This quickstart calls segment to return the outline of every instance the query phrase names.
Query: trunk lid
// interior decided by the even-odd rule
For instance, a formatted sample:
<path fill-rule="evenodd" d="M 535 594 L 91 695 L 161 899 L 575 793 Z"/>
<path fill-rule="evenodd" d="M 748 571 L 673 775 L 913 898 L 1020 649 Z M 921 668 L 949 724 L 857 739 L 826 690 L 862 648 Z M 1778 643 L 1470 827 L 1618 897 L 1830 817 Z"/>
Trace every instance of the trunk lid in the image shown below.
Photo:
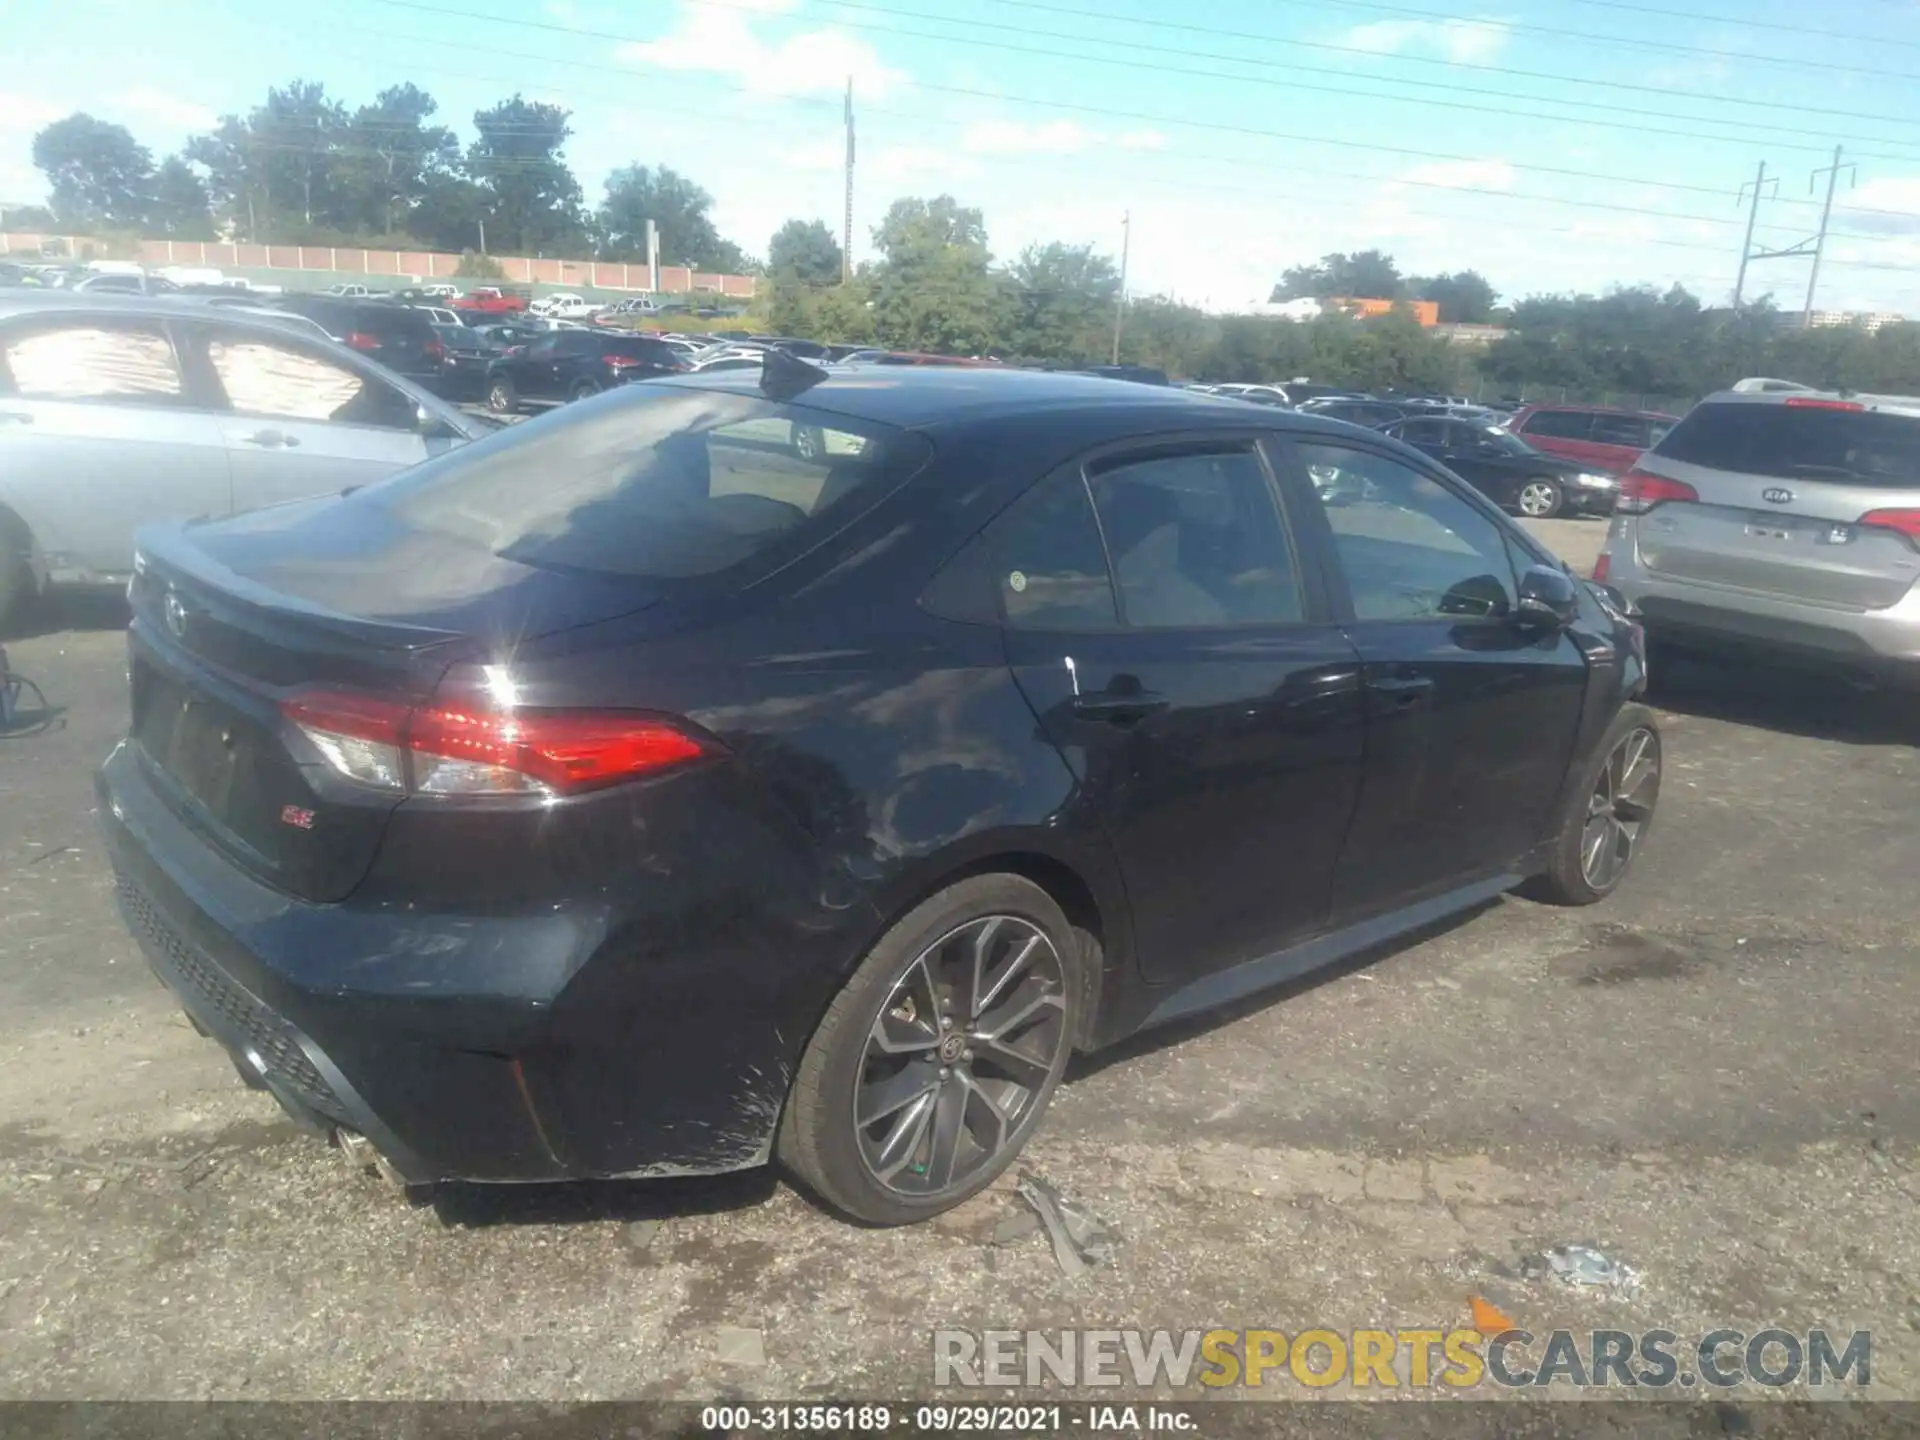
<path fill-rule="evenodd" d="M 1704 402 L 1639 462 L 1639 470 L 1692 486 L 1699 502 L 1661 503 L 1639 519 L 1636 543 L 1641 564 L 1653 575 L 1855 611 L 1886 608 L 1902 600 L 1920 574 L 1920 552 L 1899 532 L 1857 523 L 1870 511 L 1920 507 L 1920 417 L 1877 410 L 1787 406 L 1767 396 Z"/>
<path fill-rule="evenodd" d="M 303 732 L 282 714 L 281 703 L 304 690 L 344 691 L 415 705 L 427 700 L 450 665 L 462 658 L 643 608 L 655 598 L 642 585 L 532 569 L 452 539 L 408 529 L 381 507 L 328 498 L 272 508 L 218 524 L 143 532 L 131 598 L 134 615 L 129 641 L 133 744 L 170 806 L 231 859 L 270 884 L 311 901 L 343 899 L 367 872 L 402 794 L 355 783 L 332 769 Z"/>

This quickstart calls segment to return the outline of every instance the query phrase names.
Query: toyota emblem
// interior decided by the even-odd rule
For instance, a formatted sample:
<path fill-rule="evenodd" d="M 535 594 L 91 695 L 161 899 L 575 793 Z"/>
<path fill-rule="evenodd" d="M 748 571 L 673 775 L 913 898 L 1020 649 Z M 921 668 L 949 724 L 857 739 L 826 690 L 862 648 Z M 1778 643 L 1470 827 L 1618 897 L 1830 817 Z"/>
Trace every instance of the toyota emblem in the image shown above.
<path fill-rule="evenodd" d="M 165 597 L 163 608 L 165 623 L 169 631 L 177 638 L 184 638 L 187 620 L 187 610 L 185 605 L 176 593 L 169 590 Z"/>
<path fill-rule="evenodd" d="M 1762 498 L 1773 504 L 1789 504 L 1795 499 L 1795 493 L 1790 489 L 1783 487 L 1770 487 L 1762 492 Z"/>

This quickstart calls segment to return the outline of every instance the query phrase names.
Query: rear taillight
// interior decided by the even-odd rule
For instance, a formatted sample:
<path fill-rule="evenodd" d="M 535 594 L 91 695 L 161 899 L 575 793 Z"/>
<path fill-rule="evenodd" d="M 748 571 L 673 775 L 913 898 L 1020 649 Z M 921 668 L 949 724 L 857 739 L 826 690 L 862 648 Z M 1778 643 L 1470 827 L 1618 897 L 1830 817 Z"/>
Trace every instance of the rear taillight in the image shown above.
<path fill-rule="evenodd" d="M 1603 583 L 1607 581 L 1610 573 L 1610 553 L 1603 550 L 1598 556 L 1595 561 L 1591 577 L 1593 581 Z"/>
<path fill-rule="evenodd" d="M 1881 528 L 1899 533 L 1917 548 L 1920 548 L 1920 509 L 1902 508 L 1889 508 L 1870 511 L 1863 515 L 1858 522 L 1862 527 Z"/>
<path fill-rule="evenodd" d="M 1796 397 L 1786 399 L 1783 404 L 1788 408 L 1833 410 L 1855 412 L 1865 411 L 1866 406 L 1858 402 L 1828 399 Z"/>
<path fill-rule="evenodd" d="M 709 754 L 711 747 L 666 721 L 619 712 L 579 711 L 501 711 L 428 705 L 419 708 L 347 692 L 304 691 L 281 703 L 282 713 L 301 730 L 334 770 L 358 782 L 394 792 L 427 795 L 576 794 L 633 779 Z"/>
<path fill-rule="evenodd" d="M 509 345 L 502 353 L 506 356 L 514 356 L 523 353 L 525 345 Z"/>
<path fill-rule="evenodd" d="M 1697 502 L 1699 498 L 1694 486 L 1635 468 L 1628 471 L 1621 479 L 1615 507 L 1618 512 L 1629 514 L 1642 514 L 1662 503 Z"/>
<path fill-rule="evenodd" d="M 423 353 L 428 359 L 441 360 L 445 358 L 447 353 L 445 344 L 437 338 L 426 343 L 423 347 Z"/>
<path fill-rule="evenodd" d="M 617 373 L 643 364 L 644 362 L 635 357 L 618 354 L 611 354 L 603 357 L 603 363 L 610 369 Z"/>
<path fill-rule="evenodd" d="M 346 345 L 357 350 L 370 352 L 380 350 L 384 346 L 379 338 L 369 333 L 355 330 L 345 335 L 343 341 Z"/>

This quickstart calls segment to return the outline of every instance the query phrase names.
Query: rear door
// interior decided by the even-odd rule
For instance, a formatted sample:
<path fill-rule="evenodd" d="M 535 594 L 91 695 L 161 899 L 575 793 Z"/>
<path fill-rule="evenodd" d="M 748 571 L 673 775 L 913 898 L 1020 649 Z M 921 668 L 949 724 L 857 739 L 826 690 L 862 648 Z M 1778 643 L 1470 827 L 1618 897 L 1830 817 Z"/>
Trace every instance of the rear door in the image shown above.
<path fill-rule="evenodd" d="M 1303 468 L 1340 475 L 1337 490 L 1363 495 L 1355 504 L 1317 507 L 1311 521 L 1338 562 L 1329 575 L 1332 602 L 1363 664 L 1367 715 L 1365 778 L 1334 888 L 1333 922 L 1346 923 L 1504 870 L 1543 836 L 1570 757 L 1585 691 L 1586 661 L 1570 636 L 1525 630 L 1514 623 L 1517 559 L 1531 563 L 1498 518 L 1441 479 L 1372 448 L 1302 438 L 1292 447 Z"/>
<path fill-rule="evenodd" d="M 1631 468 L 1651 442 L 1649 421 L 1645 417 L 1632 415 L 1598 414 L 1594 418 L 1589 441 L 1585 448 L 1590 453 L 1582 458 L 1593 467 L 1608 474 L 1621 475 Z"/>
<path fill-rule="evenodd" d="M 1640 469 L 1691 485 L 1698 502 L 1662 502 L 1636 522 L 1639 562 L 1653 575 L 1847 609 L 1882 609 L 1899 601 L 1920 576 L 1920 558 L 1907 536 L 1920 526 L 1920 416 L 1870 409 L 1855 402 L 1731 396 L 1697 405 L 1640 464 Z M 1888 524 L 1860 522 L 1877 511 Z"/>
<path fill-rule="evenodd" d="M 430 443 L 419 430 L 416 401 L 374 373 L 296 339 L 210 325 L 194 327 L 187 344 L 192 361 L 203 369 L 231 465 L 234 510 L 241 511 L 371 483 L 447 447 L 445 441 Z"/>
<path fill-rule="evenodd" d="M 1325 926 L 1333 874 L 1358 787 L 1363 733 L 1357 656 L 1323 611 L 1310 553 L 1297 548 L 1282 519 L 1267 465 L 1255 440 L 1208 440 L 1108 452 L 1053 473 L 1004 516 L 991 536 L 1010 664 L 1039 720 L 1081 782 L 1082 794 L 1116 849 L 1129 891 L 1142 972 L 1155 981 L 1180 981 L 1265 954 Z"/>
<path fill-rule="evenodd" d="M 131 572 L 134 532 L 146 522 L 228 514 L 233 491 L 225 446 L 216 418 L 192 408 L 174 339 L 162 324 L 115 317 L 32 317 L 8 327 L 0 340 L 0 503 L 18 511 L 59 579 L 111 581 Z"/>
<path fill-rule="evenodd" d="M 1595 417 L 1591 411 L 1571 409 L 1538 409 L 1529 414 L 1515 429 L 1540 451 L 1574 461 L 1599 463 L 1604 452 L 1597 453 L 1591 441 Z"/>

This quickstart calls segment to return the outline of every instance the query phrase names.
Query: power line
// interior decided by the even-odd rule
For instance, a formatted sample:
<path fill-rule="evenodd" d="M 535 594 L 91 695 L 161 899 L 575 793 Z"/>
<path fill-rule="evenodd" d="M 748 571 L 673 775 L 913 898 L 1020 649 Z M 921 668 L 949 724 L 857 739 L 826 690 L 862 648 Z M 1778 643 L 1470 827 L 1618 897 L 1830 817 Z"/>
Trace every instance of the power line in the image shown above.
<path fill-rule="evenodd" d="M 1486 157 L 1407 146 L 1394 146 L 1342 138 L 1272 130 L 1068 102 L 1002 94 L 963 87 L 909 79 L 903 82 L 913 88 L 990 100 L 1158 124 L 1172 124 L 1297 143 L 1333 145 L 1430 161 L 1479 162 Z M 378 4 L 439 15 L 625 43 L 646 43 L 634 36 L 500 16 L 426 3 L 422 0 L 374 0 Z M 1509 163 L 1515 169 L 1570 178 L 1705 194 L 1724 197 L 1723 188 L 1514 161 Z M 1183 73 L 1298 89 L 1327 89 L 1333 87 L 1287 86 L 1282 82 L 1203 71 L 1185 70 L 1160 63 L 1126 61 L 984 41 L 966 41 L 971 44 L 1056 58 L 1083 59 L 1164 73 Z M 1564 116 L 1542 116 L 1533 111 L 1491 110 L 1504 118 L 1539 118 L 1579 124 L 1597 124 Z M 626 75 L 634 73 L 629 66 L 601 66 L 585 61 L 545 57 L 555 63 L 602 69 Z M 1370 92 L 1333 91 L 1370 98 L 1391 98 L 1414 104 L 1435 104 L 1401 97 L 1382 97 Z M 451 41 L 425 40 L 451 48 L 487 51 L 485 47 L 464 45 Z M 1639 128 L 1671 138 L 1679 132 L 1651 127 L 1616 126 L 1612 129 Z M 1690 137 L 1733 144 L 1737 137 L 1697 136 Z M 1688 216 L 1712 223 L 1724 223 L 1721 218 Z M 1450 109 L 1489 108 L 1449 104 Z M 951 40 L 957 37 L 939 36 L 931 38 Z M 1750 147 L 1751 138 L 1738 142 Z M 1890 157 L 1913 163 L 1904 157 Z M 716 0 L 697 0 L 699 4 Z M 868 27 L 888 30 L 892 27 Z"/>

